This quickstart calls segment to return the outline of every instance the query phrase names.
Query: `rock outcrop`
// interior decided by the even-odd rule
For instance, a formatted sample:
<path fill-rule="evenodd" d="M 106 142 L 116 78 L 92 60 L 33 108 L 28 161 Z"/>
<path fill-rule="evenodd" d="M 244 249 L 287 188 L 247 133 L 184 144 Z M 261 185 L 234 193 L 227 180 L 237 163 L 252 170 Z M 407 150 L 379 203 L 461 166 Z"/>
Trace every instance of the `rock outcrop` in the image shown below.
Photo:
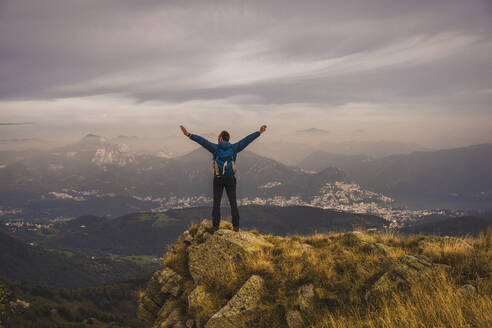
<path fill-rule="evenodd" d="M 233 297 L 225 306 L 212 316 L 205 326 L 207 328 L 231 328 L 247 326 L 254 318 L 254 309 L 258 306 L 264 286 L 264 280 L 260 277 L 256 275 L 252 275 Z"/>
<path fill-rule="evenodd" d="M 255 316 L 255 307 L 259 304 L 265 281 L 258 275 L 247 276 L 246 262 L 259 254 L 273 245 L 257 234 L 243 231 L 237 232 L 226 229 L 220 229 L 214 233 L 209 222 L 205 221 L 199 226 L 184 232 L 168 252 L 165 262 L 165 266 L 162 270 L 155 272 L 141 296 L 138 311 L 138 317 L 154 327 L 229 327 L 246 326 Z M 219 282 L 232 288 L 238 286 L 230 299 L 225 299 L 208 291 L 216 286 Z M 210 316 L 204 320 L 204 314 Z"/>
<path fill-rule="evenodd" d="M 230 274 L 231 270 L 235 272 L 243 272 L 246 261 L 259 253 L 266 247 L 273 246 L 261 237 L 248 232 L 235 232 L 231 230 L 222 229 L 217 231 L 212 235 L 207 238 L 205 242 L 195 245 L 191 245 L 188 250 L 189 264 L 189 270 L 194 282 L 198 284 L 208 284 L 218 279 L 222 280 L 227 279 L 236 279 L 241 278 Z M 229 281 L 233 284 L 237 281 Z"/>
<path fill-rule="evenodd" d="M 176 323 L 182 319 L 182 313 L 175 310 L 179 308 L 175 306 L 182 301 L 179 297 L 186 285 L 183 282 L 183 278 L 178 274 L 169 268 L 164 268 L 163 270 L 155 272 L 147 286 L 146 291 L 140 298 L 140 304 L 138 310 L 138 314 L 141 319 L 147 322 L 153 322 L 158 318 L 164 319 L 162 327 L 172 327 Z"/>
<path fill-rule="evenodd" d="M 410 285 L 412 281 L 418 278 L 432 267 L 430 261 L 423 256 L 418 257 L 410 255 L 404 255 L 392 268 L 381 276 L 374 285 L 372 289 L 373 292 L 383 293 L 387 293 L 399 288 L 404 288 Z"/>
<path fill-rule="evenodd" d="M 416 238 L 412 241 L 403 241 L 393 237 L 373 235 L 361 232 L 318 235 L 306 237 L 298 236 L 288 237 L 264 236 L 256 232 L 235 231 L 225 228 L 213 232 L 210 221 L 204 221 L 200 224 L 192 226 L 179 237 L 166 254 L 163 268 L 154 273 L 140 297 L 138 317 L 154 328 L 178 327 L 189 328 L 280 327 L 297 328 L 315 326 L 332 311 L 339 311 L 347 304 L 385 304 L 386 300 L 419 284 L 419 280 L 436 273 L 449 271 L 450 266 L 439 262 L 448 247 L 455 254 L 471 254 L 474 248 L 464 242 L 439 238 Z M 472 298 L 479 293 L 478 289 L 470 284 L 455 287 L 457 294 Z M 331 325 L 325 322 L 322 326 Z"/>
<path fill-rule="evenodd" d="M 288 310 L 286 314 L 286 320 L 288 328 L 300 328 L 304 327 L 304 324 L 302 316 L 300 312 L 296 310 Z"/>
<path fill-rule="evenodd" d="M 303 311 L 313 310 L 312 309 L 314 305 L 314 299 L 315 297 L 314 288 L 313 284 L 310 284 L 302 286 L 298 289 L 298 296 L 297 300 L 299 308 Z"/>

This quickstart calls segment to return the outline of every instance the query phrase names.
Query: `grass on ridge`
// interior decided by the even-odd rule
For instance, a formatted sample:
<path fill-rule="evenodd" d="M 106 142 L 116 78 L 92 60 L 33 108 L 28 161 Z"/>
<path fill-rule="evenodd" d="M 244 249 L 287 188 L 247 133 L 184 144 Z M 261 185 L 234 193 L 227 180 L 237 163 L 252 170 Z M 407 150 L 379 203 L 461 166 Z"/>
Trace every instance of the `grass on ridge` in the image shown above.
<path fill-rule="evenodd" d="M 286 327 L 285 315 L 288 309 L 297 309 L 298 287 L 313 283 L 315 296 L 313 309 L 302 312 L 306 327 L 365 327 L 369 328 L 384 327 L 406 327 L 410 328 L 431 327 L 489 327 L 492 320 L 492 229 L 476 238 L 452 238 L 428 236 L 414 236 L 406 237 L 387 232 L 369 235 L 364 234 L 365 242 L 348 234 L 320 234 L 309 236 L 280 237 L 271 235 L 263 236 L 275 246 L 248 260 L 245 272 L 238 272 L 233 268 L 226 273 L 230 280 L 257 274 L 265 279 L 266 287 L 259 310 L 261 319 L 257 327 Z M 404 255 L 422 256 L 433 263 L 433 269 L 404 286 L 396 286 L 390 293 L 382 294 L 373 292 L 372 287 L 381 276 L 396 266 Z M 210 292 L 218 298 L 210 300 L 209 313 L 199 313 L 202 318 L 212 315 L 217 309 L 211 305 L 224 304 L 224 296 L 233 293 L 236 286 L 229 286 L 227 278 L 209 286 Z M 171 256 L 166 255 L 165 264 L 188 277 L 186 248 L 175 244 L 177 252 Z M 464 293 L 460 288 L 467 283 L 475 287 L 476 292 Z M 192 225 L 189 230 L 192 235 L 198 230 L 198 225 Z M 230 223 L 224 222 L 220 228 L 231 228 Z"/>

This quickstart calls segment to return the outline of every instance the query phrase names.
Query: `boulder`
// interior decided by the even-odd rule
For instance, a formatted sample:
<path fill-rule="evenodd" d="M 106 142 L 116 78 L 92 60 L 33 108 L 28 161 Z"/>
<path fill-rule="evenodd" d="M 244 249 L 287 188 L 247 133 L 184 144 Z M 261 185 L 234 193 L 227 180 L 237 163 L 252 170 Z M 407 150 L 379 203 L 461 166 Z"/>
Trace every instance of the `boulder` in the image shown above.
<path fill-rule="evenodd" d="M 178 301 L 172 298 L 171 298 L 167 300 L 161 308 L 158 314 L 158 316 L 159 320 L 164 321 L 166 320 L 168 316 L 172 313 L 174 309 L 178 307 Z"/>
<path fill-rule="evenodd" d="M 466 295 L 473 294 L 476 292 L 476 288 L 472 285 L 470 284 L 466 284 L 462 286 L 461 286 L 459 290 L 462 294 Z"/>
<path fill-rule="evenodd" d="M 255 316 L 255 310 L 260 301 L 262 292 L 264 287 L 264 281 L 259 275 L 252 275 L 229 301 L 225 306 L 212 316 L 205 326 L 207 328 L 233 328 L 246 326 L 251 323 Z"/>
<path fill-rule="evenodd" d="M 171 269 L 166 268 L 166 269 L 155 272 L 147 286 L 145 293 L 147 297 L 151 298 L 156 304 L 160 305 L 164 304 L 167 297 L 165 292 L 161 290 L 163 284 L 162 282 L 164 278 L 163 275 L 166 276 Z"/>
<path fill-rule="evenodd" d="M 169 268 L 164 268 L 157 277 L 157 280 L 161 287 L 160 289 L 163 294 L 167 293 L 175 297 L 176 297 L 180 294 L 182 285 L 183 278 L 173 270 Z"/>
<path fill-rule="evenodd" d="M 140 298 L 140 303 L 137 312 L 137 316 L 142 320 L 148 323 L 152 323 L 156 318 L 162 306 L 165 302 L 167 297 L 165 293 L 161 291 L 162 285 L 160 281 L 161 279 L 162 271 L 158 271 L 154 273 L 146 287 L 145 293 L 142 294 Z M 165 271 L 166 269 L 162 270 Z"/>
<path fill-rule="evenodd" d="M 182 284 L 183 278 L 170 268 L 164 268 L 163 270 L 157 271 L 154 273 L 146 288 L 145 292 L 140 299 L 140 304 L 136 315 L 142 320 L 148 323 L 152 323 L 157 317 L 164 318 L 171 313 L 170 307 L 176 303 L 176 298 L 182 291 Z"/>
<path fill-rule="evenodd" d="M 198 285 L 188 296 L 188 311 L 191 312 L 198 310 L 199 311 L 211 303 L 212 297 L 212 295 L 206 291 L 205 287 L 201 285 Z"/>
<path fill-rule="evenodd" d="M 430 259 L 424 256 L 420 256 L 404 255 L 400 260 L 401 262 L 417 271 L 421 271 L 430 267 L 431 266 Z"/>
<path fill-rule="evenodd" d="M 154 319 L 157 316 L 160 310 L 162 305 L 155 302 L 154 300 L 147 296 L 144 296 L 141 300 L 141 304 L 144 309 L 148 312 L 154 315 Z"/>
<path fill-rule="evenodd" d="M 376 240 L 373 236 L 367 234 L 359 231 L 354 231 L 343 234 L 340 238 L 347 247 L 354 247 L 359 248 L 367 252 L 379 251 L 379 249 L 375 246 Z"/>
<path fill-rule="evenodd" d="M 314 292 L 314 288 L 313 284 L 302 285 L 298 290 L 298 293 L 297 302 L 301 311 L 307 311 L 313 308 L 314 304 L 315 293 Z"/>
<path fill-rule="evenodd" d="M 230 279 L 229 273 L 233 270 L 237 272 L 241 271 L 249 257 L 253 257 L 260 252 L 266 247 L 272 247 L 273 245 L 260 236 L 245 231 L 237 232 L 224 229 L 220 229 L 206 239 L 206 241 L 197 245 L 193 245 L 188 248 L 188 259 L 189 271 L 196 285 L 205 284 L 218 280 Z"/>
<path fill-rule="evenodd" d="M 383 255 L 388 256 L 394 249 L 394 247 L 389 246 L 382 243 L 375 243 L 375 247 L 378 252 Z"/>
<path fill-rule="evenodd" d="M 407 287 L 411 281 L 417 278 L 422 274 L 426 272 L 431 268 L 431 264 L 429 260 L 423 256 L 418 256 L 404 255 L 399 259 L 399 263 L 379 278 L 373 286 L 372 291 L 380 293 L 386 293 L 398 288 Z"/>
<path fill-rule="evenodd" d="M 286 320 L 288 328 L 303 328 L 304 326 L 304 322 L 300 312 L 296 310 L 288 310 L 286 314 Z"/>
<path fill-rule="evenodd" d="M 174 308 L 166 318 L 157 326 L 160 328 L 185 328 L 186 326 L 186 320 L 184 316 L 179 308 Z"/>
<path fill-rule="evenodd" d="M 161 308 L 156 321 L 154 322 L 153 327 L 166 328 L 185 328 L 186 318 L 184 314 L 185 310 L 181 305 L 180 307 L 180 302 L 174 298 L 170 297 Z"/>
<path fill-rule="evenodd" d="M 345 237 L 349 239 L 351 239 L 357 242 L 362 244 L 371 243 L 375 242 L 375 239 L 371 236 L 367 234 L 360 231 L 353 231 L 345 234 Z"/>

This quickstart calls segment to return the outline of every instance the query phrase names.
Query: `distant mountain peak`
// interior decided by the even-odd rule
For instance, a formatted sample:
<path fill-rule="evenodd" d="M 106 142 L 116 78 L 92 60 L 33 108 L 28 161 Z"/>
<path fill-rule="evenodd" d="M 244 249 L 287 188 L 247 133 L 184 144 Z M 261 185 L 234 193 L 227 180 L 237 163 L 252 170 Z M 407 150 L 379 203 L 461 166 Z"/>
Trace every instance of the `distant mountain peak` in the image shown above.
<path fill-rule="evenodd" d="M 295 131 L 298 133 L 303 133 L 326 134 L 330 134 L 330 131 L 322 129 L 314 128 L 307 128 L 309 129 L 299 130 Z"/>
<path fill-rule="evenodd" d="M 95 134 L 87 133 L 82 139 L 83 141 L 90 142 L 105 142 L 107 141 L 106 138 L 103 137 Z"/>
<path fill-rule="evenodd" d="M 89 133 L 85 135 L 84 138 L 101 138 L 103 137 L 95 134 Z"/>
<path fill-rule="evenodd" d="M 96 150 L 91 162 L 99 166 L 112 165 L 117 165 L 122 167 L 135 162 L 135 157 L 134 155 L 125 144 L 119 144 L 115 145 L 107 145 Z"/>

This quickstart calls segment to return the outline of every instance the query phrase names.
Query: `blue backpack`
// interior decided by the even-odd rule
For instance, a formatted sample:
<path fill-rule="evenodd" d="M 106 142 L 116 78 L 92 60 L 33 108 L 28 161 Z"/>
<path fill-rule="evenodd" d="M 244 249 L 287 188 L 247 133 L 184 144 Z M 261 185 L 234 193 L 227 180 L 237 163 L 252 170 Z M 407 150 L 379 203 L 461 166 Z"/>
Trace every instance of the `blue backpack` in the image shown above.
<path fill-rule="evenodd" d="M 260 132 L 257 131 L 245 137 L 238 142 L 231 145 L 227 140 L 217 144 L 212 143 L 200 136 L 193 134 L 189 135 L 190 139 L 198 143 L 213 154 L 213 164 L 215 176 L 220 177 L 234 177 L 236 170 L 236 163 L 235 163 L 237 154 L 249 145 L 255 139 L 260 136 Z"/>
<path fill-rule="evenodd" d="M 236 153 L 233 146 L 227 142 L 221 142 L 218 146 L 213 158 L 214 162 L 214 166 L 215 176 L 222 177 L 234 177 L 236 170 L 236 165 L 235 161 Z"/>

